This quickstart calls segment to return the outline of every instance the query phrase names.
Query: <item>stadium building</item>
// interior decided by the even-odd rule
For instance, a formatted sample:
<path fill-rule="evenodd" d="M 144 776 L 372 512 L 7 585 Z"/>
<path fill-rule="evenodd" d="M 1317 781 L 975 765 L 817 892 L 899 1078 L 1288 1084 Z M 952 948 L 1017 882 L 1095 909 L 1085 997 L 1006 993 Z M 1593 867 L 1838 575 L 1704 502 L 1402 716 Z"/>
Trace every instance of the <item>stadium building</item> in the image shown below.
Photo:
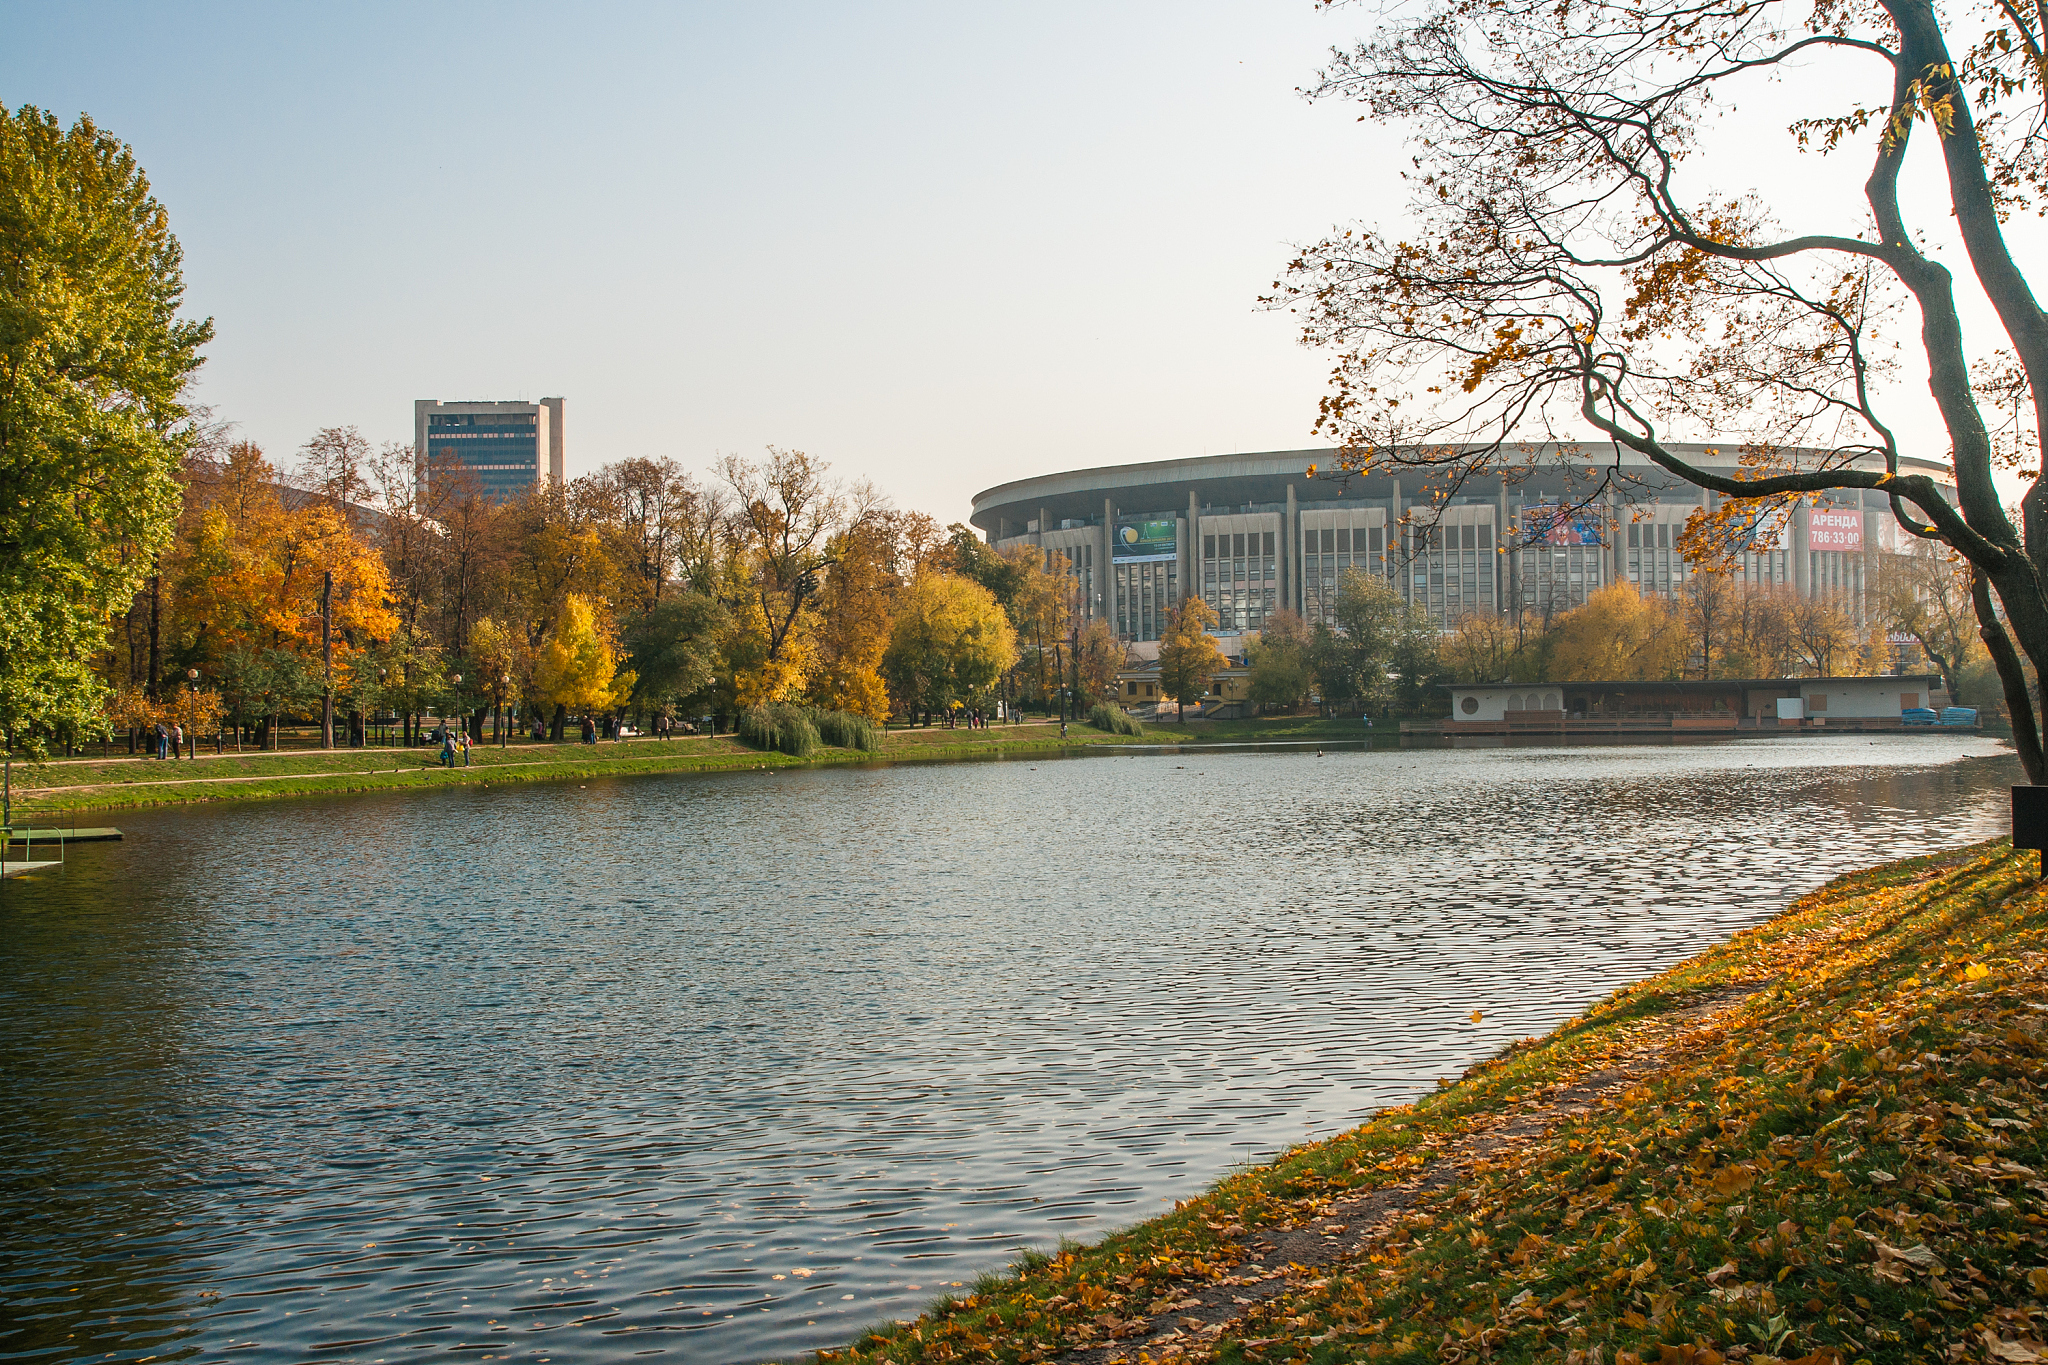
<path fill-rule="evenodd" d="M 1310 465 L 1330 469 L 1337 452 L 1321 449 L 1234 454 L 1087 469 L 1015 480 L 977 495 L 969 521 L 998 549 L 1029 544 L 1066 555 L 1088 617 L 1105 619 L 1128 642 L 1156 641 L 1184 590 L 1193 590 L 1217 611 L 1221 636 L 1259 630 L 1267 613 L 1288 607 L 1312 622 L 1330 617 L 1342 572 L 1353 568 L 1383 579 L 1448 629 L 1469 612 L 1554 614 L 1577 606 L 1602 586 L 1623 580 L 1665 595 L 1681 589 L 1689 570 L 1673 543 L 1692 512 L 1719 500 L 1631 452 L 1577 445 L 1531 445 L 1516 454 L 1526 476 L 1471 479 L 1434 515 L 1417 471 L 1308 479 Z M 1840 594 L 1860 608 L 1875 554 L 1905 548 L 1884 496 L 1865 490 L 1838 490 L 1794 514 L 1770 547 L 1738 555 L 1739 570 L 1754 581 L 1789 584 L 1803 595 Z M 1618 460 L 1626 487 L 1570 517 L 1559 512 L 1583 499 L 1589 460 L 1611 469 Z M 1736 473 L 1736 453 L 1698 445 L 1673 445 L 1673 452 L 1701 468 Z M 1953 493 L 1946 464 L 1908 458 L 1904 472 L 1932 475 Z"/>

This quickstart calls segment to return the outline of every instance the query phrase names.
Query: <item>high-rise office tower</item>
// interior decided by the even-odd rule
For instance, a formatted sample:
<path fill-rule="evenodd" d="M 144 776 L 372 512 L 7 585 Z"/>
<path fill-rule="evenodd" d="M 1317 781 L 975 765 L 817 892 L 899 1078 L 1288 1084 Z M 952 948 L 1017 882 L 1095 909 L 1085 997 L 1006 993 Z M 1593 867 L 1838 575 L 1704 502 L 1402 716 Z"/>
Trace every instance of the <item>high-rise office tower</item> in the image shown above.
<path fill-rule="evenodd" d="M 415 400 L 415 449 L 419 464 L 422 494 L 436 466 L 459 465 L 473 477 L 483 494 L 494 501 L 504 501 L 536 485 L 560 484 L 564 477 L 564 398 L 552 397 L 533 403 L 510 401 L 468 401 L 445 403 L 432 399 Z"/>

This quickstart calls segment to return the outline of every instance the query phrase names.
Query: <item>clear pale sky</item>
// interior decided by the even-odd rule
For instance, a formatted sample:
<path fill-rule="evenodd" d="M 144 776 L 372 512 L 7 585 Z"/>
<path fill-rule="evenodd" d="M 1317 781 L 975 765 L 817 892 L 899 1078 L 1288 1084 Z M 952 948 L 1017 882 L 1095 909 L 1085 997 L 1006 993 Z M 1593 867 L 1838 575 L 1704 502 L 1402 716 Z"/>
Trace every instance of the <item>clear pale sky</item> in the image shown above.
<path fill-rule="evenodd" d="M 135 147 L 186 248 L 189 310 L 218 324 L 198 397 L 284 460 L 318 427 L 352 422 L 374 440 L 410 440 L 412 400 L 566 396 L 571 475 L 628 455 L 669 456 L 702 470 L 720 453 L 796 446 L 944 521 L 964 519 L 973 492 L 1014 477 L 1094 464 L 1307 445 L 1327 361 L 1297 346 L 1289 318 L 1256 307 L 1290 250 L 1341 220 L 1396 221 L 1406 155 L 1395 133 L 1356 122 L 1357 108 L 1300 99 L 1330 45 L 1361 36 L 1368 11 L 1318 12 L 1308 0 L 1004 5 L 36 5 L 0 0 L 0 99 L 94 119 Z M 1815 164 L 1739 160 L 1720 166 L 1717 188 L 1812 191 Z M 1931 437 L 1918 358 L 1908 354 L 1906 432 Z M 1736 119 L 1782 130 L 1782 91 Z M 1860 181 L 1853 161 L 1824 174 Z"/>

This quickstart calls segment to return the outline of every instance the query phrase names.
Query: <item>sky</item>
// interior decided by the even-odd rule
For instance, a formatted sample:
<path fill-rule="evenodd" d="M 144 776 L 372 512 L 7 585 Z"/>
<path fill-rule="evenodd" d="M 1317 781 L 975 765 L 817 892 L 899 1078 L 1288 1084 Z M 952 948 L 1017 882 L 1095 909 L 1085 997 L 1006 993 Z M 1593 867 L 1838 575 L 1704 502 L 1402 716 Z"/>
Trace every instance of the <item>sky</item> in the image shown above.
<path fill-rule="evenodd" d="M 1092 465 L 1309 445 L 1328 358 L 1298 346 L 1292 320 L 1257 304 L 1298 244 L 1343 221 L 1399 222 L 1408 154 L 1397 131 L 1358 121 L 1356 107 L 1301 98 L 1331 46 L 1364 36 L 1370 12 L 1297 0 L 1092 4 L 147 5 L 0 1 L 0 100 L 93 119 L 134 146 L 185 247 L 188 311 L 217 323 L 196 397 L 285 464 L 317 428 L 353 423 L 374 441 L 410 441 L 413 400 L 566 397 L 569 475 L 629 456 L 667 456 L 694 470 L 771 445 L 801 449 L 943 522 L 965 519 L 974 492 L 1014 478 Z M 1762 91 L 1731 115 L 1717 189 L 1811 196 L 1861 179 L 1858 165 L 1744 155 L 1749 138 L 1835 90 L 1820 81 Z M 1919 372 L 1898 381 L 1908 438 L 1939 441 Z"/>

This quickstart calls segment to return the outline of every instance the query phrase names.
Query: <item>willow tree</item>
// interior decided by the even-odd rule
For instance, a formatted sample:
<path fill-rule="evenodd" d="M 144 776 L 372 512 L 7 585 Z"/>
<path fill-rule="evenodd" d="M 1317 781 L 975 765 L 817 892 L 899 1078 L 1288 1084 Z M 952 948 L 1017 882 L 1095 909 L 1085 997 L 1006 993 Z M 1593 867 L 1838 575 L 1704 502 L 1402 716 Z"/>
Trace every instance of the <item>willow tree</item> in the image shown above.
<path fill-rule="evenodd" d="M 1440 499 L 1479 474 L 1525 474 L 1529 439 L 1577 442 L 1574 482 L 1559 514 L 1642 492 L 1618 462 L 1623 448 L 1727 501 L 1686 528 L 1687 551 L 1710 562 L 1767 535 L 1791 506 L 1830 489 L 1879 489 L 1906 533 L 1947 543 L 1973 567 L 1978 625 L 1999 667 L 2029 780 L 2044 780 L 2027 672 L 2048 666 L 2048 493 L 2035 483 L 2016 527 L 1993 481 L 1999 464 L 2039 460 L 2048 322 L 2005 235 L 2009 213 L 2038 209 L 2048 172 L 2042 10 L 2000 0 L 1940 10 L 1928 0 L 1437 0 L 1417 12 L 1389 7 L 1374 38 L 1336 56 L 1313 93 L 1354 100 L 1413 134 L 1412 220 L 1400 233 L 1342 229 L 1298 254 L 1272 300 L 1302 313 L 1306 340 L 1337 353 L 1320 420 L 1348 470 L 1419 466 Z M 1863 96 L 1786 127 L 1785 148 L 1865 161 L 1863 193 L 1799 205 L 1796 223 L 1759 199 L 1710 189 L 1742 178 L 1763 146 L 1715 139 L 1713 119 L 1776 77 L 1801 89 L 1861 89 Z M 1884 381 L 1913 325 L 1950 449 L 1916 452 L 1954 462 L 1955 504 L 1932 478 L 1905 471 Z M 1920 235 L 1950 219 L 2008 349 L 1997 399 L 1973 386 L 1954 278 Z M 1743 451 L 1734 475 L 1702 468 L 1674 448 L 1689 430 Z M 1901 191 L 1901 171 L 1914 153 L 1940 158 L 1947 194 L 1915 202 Z M 1986 410 L 2016 403 L 2025 439 L 2002 451 Z"/>
<path fill-rule="evenodd" d="M 176 474 L 191 431 L 182 397 L 212 330 L 210 322 L 179 320 L 183 291 L 181 250 L 132 150 L 82 117 L 68 131 L 46 112 L 25 106 L 12 115 L 0 109 L 0 510 L 0 724 L 9 740 L 38 748 L 52 732 L 78 733 L 101 726 L 104 689 L 90 670 L 114 613 L 133 597 L 171 535 L 180 503 Z"/>

